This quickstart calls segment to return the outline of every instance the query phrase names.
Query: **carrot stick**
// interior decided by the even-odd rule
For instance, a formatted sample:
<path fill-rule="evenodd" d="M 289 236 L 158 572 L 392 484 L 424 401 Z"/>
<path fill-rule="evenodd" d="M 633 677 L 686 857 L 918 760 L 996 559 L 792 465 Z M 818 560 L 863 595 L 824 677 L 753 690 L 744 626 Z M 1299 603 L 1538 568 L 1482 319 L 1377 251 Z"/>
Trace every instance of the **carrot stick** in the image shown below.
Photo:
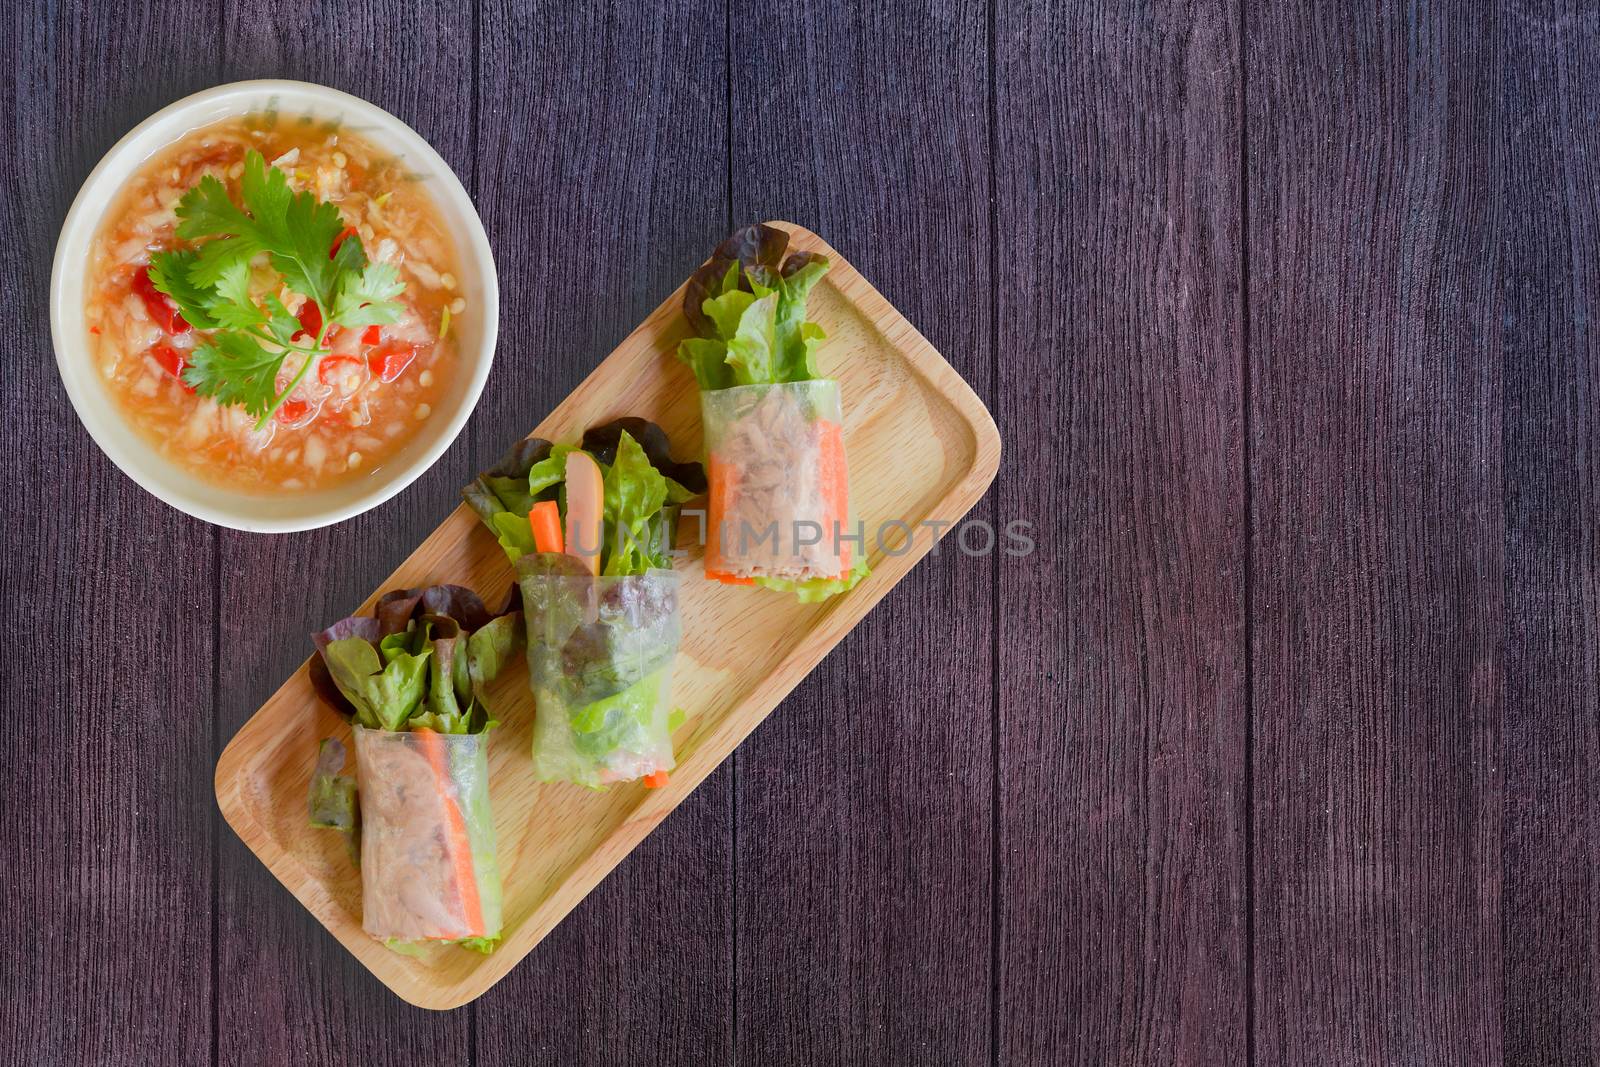
<path fill-rule="evenodd" d="M 445 747 L 440 736 L 431 729 L 421 728 L 414 731 L 435 773 L 449 822 L 449 837 L 445 846 L 450 851 L 467 926 L 466 936 L 483 936 L 485 932 L 480 899 L 472 859 L 470 840 L 461 810 L 456 800 L 450 794 L 450 782 Z"/>
<path fill-rule="evenodd" d="M 644 776 L 642 780 L 645 787 L 653 789 L 663 787 L 668 783 L 669 775 L 667 771 L 659 770 Z"/>
<path fill-rule="evenodd" d="M 749 580 L 736 579 L 729 571 L 727 562 L 724 557 L 722 541 L 724 519 L 730 508 L 737 487 L 737 471 L 734 465 L 725 461 L 716 452 L 708 455 L 708 525 L 706 539 L 704 567 L 708 577 L 730 584 L 754 584 Z"/>
<path fill-rule="evenodd" d="M 564 553 L 564 543 L 561 518 L 558 503 L 552 500 L 536 502 L 529 513 L 530 527 L 537 551 L 544 553 Z"/>
<path fill-rule="evenodd" d="M 834 523 L 839 525 L 841 533 L 849 533 L 843 527 L 848 521 L 848 473 L 842 435 L 842 427 L 838 422 L 825 421 L 817 423 L 820 436 L 819 449 L 820 482 L 825 513 L 821 516 L 825 539 L 834 537 Z M 838 553 L 841 570 L 837 577 L 845 577 L 851 570 L 851 548 L 849 542 L 840 541 Z"/>

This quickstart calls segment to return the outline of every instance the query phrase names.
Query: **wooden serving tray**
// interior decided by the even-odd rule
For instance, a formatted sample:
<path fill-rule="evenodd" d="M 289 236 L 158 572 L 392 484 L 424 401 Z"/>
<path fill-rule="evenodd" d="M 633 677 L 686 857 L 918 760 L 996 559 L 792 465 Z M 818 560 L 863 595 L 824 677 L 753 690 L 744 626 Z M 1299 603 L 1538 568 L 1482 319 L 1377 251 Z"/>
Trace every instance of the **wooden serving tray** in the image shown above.
<path fill-rule="evenodd" d="M 504 885 L 504 943 L 489 957 L 446 945 L 415 956 L 397 955 L 361 930 L 359 877 L 339 835 L 307 826 L 306 793 L 320 738 L 349 735 L 345 723 L 315 697 L 303 664 L 240 730 L 220 757 L 214 782 L 221 811 L 238 835 L 309 910 L 384 983 L 406 1001 L 431 1009 L 455 1008 L 481 995 L 536 946 L 589 891 L 712 771 L 933 545 L 927 529 L 919 528 L 908 552 L 889 556 L 867 542 L 873 573 L 851 592 L 810 606 L 778 593 L 705 581 L 698 547 L 676 564 L 682 572 L 683 642 L 675 673 L 675 702 L 688 716 L 674 736 L 677 764 L 666 787 L 650 791 L 636 782 L 601 792 L 532 780 L 530 761 L 533 704 L 523 665 L 508 669 L 494 686 L 493 705 L 502 722 L 490 750 L 491 791 Z M 809 312 L 830 334 L 820 354 L 824 370 L 842 381 L 853 509 L 871 532 L 884 520 L 957 522 L 978 500 L 996 475 L 1001 445 L 993 419 L 969 386 L 904 317 L 824 241 L 799 226 L 776 223 L 792 233 L 792 248 L 824 252 L 833 266 L 812 292 Z M 672 355 L 685 330 L 680 289 L 659 306 L 533 433 L 556 441 L 576 440 L 585 427 L 627 414 L 654 419 L 669 433 L 677 456 L 697 456 L 701 443 L 698 395 L 693 377 Z M 390 589 L 449 582 L 468 586 L 492 601 L 506 591 L 514 575 L 495 539 L 463 504 L 377 589 L 359 611 Z"/>

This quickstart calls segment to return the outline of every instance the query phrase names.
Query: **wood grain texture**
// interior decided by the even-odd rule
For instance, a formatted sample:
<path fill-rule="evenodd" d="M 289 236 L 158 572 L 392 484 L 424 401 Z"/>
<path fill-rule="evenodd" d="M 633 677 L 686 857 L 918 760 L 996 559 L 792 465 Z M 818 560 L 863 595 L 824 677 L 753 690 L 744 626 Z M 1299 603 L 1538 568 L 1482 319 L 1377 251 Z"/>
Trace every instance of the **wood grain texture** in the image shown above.
<path fill-rule="evenodd" d="M 1249 8 L 1249 311 L 1252 378 L 1254 798 L 1257 1063 L 1300 1065 L 1377 1063 L 1452 1066 L 1500 1063 L 1500 830 L 1504 521 L 1501 500 L 1501 361 L 1494 266 L 1496 123 L 1494 21 L 1453 4 L 1280 6 L 1261 2 Z"/>
<path fill-rule="evenodd" d="M 1600 104 L 1600 6 L 1509 4 L 1502 20 L 1503 117 L 1496 185 L 1502 199 L 1498 262 L 1504 296 L 1503 316 L 1506 636 L 1504 746 L 1505 798 L 1502 907 L 1505 1063 L 1517 1067 L 1579 1067 L 1600 1058 L 1600 710 L 1600 379 L 1600 340 L 1595 320 L 1600 304 L 1600 128 L 1593 119 Z"/>
<path fill-rule="evenodd" d="M 481 14 L 479 167 L 484 195 L 479 202 L 501 270 L 502 330 L 496 368 L 470 427 L 480 460 L 487 463 L 533 427 L 704 258 L 724 230 L 725 110 L 721 4 L 695 0 L 685 5 L 533 4 L 483 0 Z M 561 925 L 554 935 L 479 1004 L 484 1018 L 518 1018 L 518 1024 L 479 1027 L 478 1064 L 702 1063 L 725 1059 L 731 1030 L 731 812 L 726 771 L 713 776 Z"/>
<path fill-rule="evenodd" d="M 315 923 L 224 825 L 219 817 L 217 1062 L 411 1064 L 416 1062 L 465 1063 L 470 1055 L 471 1012 L 443 1016 L 414 1009 L 390 996 Z M 309 652 L 309 633 L 346 614 L 454 507 L 458 486 L 476 470 L 470 430 L 428 471 L 399 496 L 361 517 L 328 529 L 279 537 L 220 531 L 220 668 L 218 749 Z M 420 6 L 392 2 L 331 7 L 308 0 L 262 5 L 230 0 L 225 13 L 227 79 L 286 77 L 326 84 L 358 95 L 402 118 L 433 145 L 472 191 L 474 130 L 472 65 L 475 40 L 472 5 L 467 2 Z"/>
<path fill-rule="evenodd" d="M 999 7 L 996 40 L 998 320 L 1002 328 L 998 421 L 1013 451 L 1047 450 L 1048 460 L 1007 464 L 1000 479 L 1000 514 L 1034 522 L 1042 550 L 1000 568 L 1000 851 L 999 1062 L 1013 1064 L 1244 1064 L 1248 1042 L 1246 1000 L 1245 684 L 1239 166 L 1239 32 L 1234 5 L 1109 3 Z"/>
<path fill-rule="evenodd" d="M 211 996 L 211 802 L 201 773 L 211 754 L 212 631 L 207 624 L 215 562 L 211 529 L 170 510 L 122 476 L 83 431 L 57 375 L 47 314 L 50 268 L 57 232 L 77 187 L 105 151 L 135 122 L 213 76 L 214 40 L 181 32 L 207 5 L 185 16 L 109 2 L 80 11 L 11 7 L 5 22 L 14 43 L 6 64 L 4 186 L 0 233 L 8 250 L 8 269 L 0 273 L 0 300 L 12 325 L 0 342 L 6 380 L 0 399 L 0 437 L 8 488 L 2 598 L 13 616 L 4 680 L 5 718 L 15 726 L 3 802 L 7 827 L 0 853 L 8 921 L 0 959 L 0 1044 L 6 1062 L 44 1065 L 116 1062 L 134 1047 L 144 1063 L 182 1067 L 208 1058 Z"/>
<path fill-rule="evenodd" d="M 947 539 L 786 701 L 735 755 L 737 820 L 737 1055 L 743 1063 L 987 1063 L 990 1049 L 993 558 L 969 558 Z M 892 3 L 839 6 L 741 3 L 731 7 L 731 192 L 734 224 L 780 215 L 817 230 L 857 266 L 928 336 L 982 397 L 991 394 L 985 5 Z M 846 390 L 845 408 L 860 415 L 882 401 Z M 915 544 L 932 544 L 930 531 L 920 530 Z M 920 442 L 906 441 L 907 466 Z M 868 500 L 853 477 L 855 501 Z"/>

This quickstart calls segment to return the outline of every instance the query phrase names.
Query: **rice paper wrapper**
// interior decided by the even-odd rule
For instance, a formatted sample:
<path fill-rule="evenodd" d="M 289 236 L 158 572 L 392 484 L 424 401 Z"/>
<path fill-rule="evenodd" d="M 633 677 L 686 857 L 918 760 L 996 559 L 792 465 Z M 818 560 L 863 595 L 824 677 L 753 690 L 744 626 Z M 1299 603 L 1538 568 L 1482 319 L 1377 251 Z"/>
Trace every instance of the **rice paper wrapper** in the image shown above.
<path fill-rule="evenodd" d="M 842 409 L 838 381 L 825 379 L 777 384 L 740 386 L 701 393 L 709 482 L 709 518 L 706 534 L 705 569 L 709 577 L 738 580 L 764 577 L 796 580 L 844 578 L 851 569 L 853 542 L 843 539 L 856 533 L 849 516 L 848 477 L 842 433 Z"/>
<path fill-rule="evenodd" d="M 486 734 L 442 734 L 430 731 L 387 731 L 353 727 L 362 816 L 361 854 L 364 931 L 383 941 L 450 941 L 498 938 L 502 922 L 502 891 L 488 788 Z"/>
<path fill-rule="evenodd" d="M 528 634 L 527 651 L 536 715 L 532 751 L 535 777 L 542 781 L 565 781 L 597 789 L 675 767 L 671 737 L 673 664 L 681 641 L 678 574 L 665 568 L 625 577 L 591 577 L 568 557 L 538 553 L 517 562 Z"/>

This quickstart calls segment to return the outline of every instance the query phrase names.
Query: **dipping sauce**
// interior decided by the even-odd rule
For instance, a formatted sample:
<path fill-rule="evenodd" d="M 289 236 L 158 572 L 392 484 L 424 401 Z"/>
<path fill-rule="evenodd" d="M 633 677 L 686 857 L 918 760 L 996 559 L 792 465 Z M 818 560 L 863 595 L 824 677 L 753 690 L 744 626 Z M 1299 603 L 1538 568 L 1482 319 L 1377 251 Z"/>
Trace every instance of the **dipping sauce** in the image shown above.
<path fill-rule="evenodd" d="M 455 245 L 421 183 L 394 157 L 336 126 L 270 113 L 234 119 L 194 131 L 146 163 L 131 179 L 96 236 L 91 255 L 86 311 L 92 358 L 125 417 L 156 450 L 196 476 L 231 489 L 267 493 L 305 491 L 373 475 L 427 422 L 457 367 L 456 339 L 450 323 L 467 309 L 457 285 Z M 204 246 L 177 238 L 179 201 L 208 174 L 223 183 L 232 202 L 240 204 L 245 155 L 253 149 L 286 177 L 290 188 L 335 206 L 347 226 L 329 253 L 348 235 L 357 235 L 370 261 L 394 264 L 404 285 L 398 322 L 346 329 L 330 328 L 318 366 L 309 369 L 264 427 L 246 409 L 197 394 L 182 376 L 207 333 L 184 322 L 175 303 L 154 287 L 148 270 L 152 253 Z M 249 297 L 258 303 L 277 297 L 312 335 L 322 326 L 317 303 L 290 289 L 264 252 L 250 260 Z M 288 387 L 306 358 L 292 351 L 276 373 L 276 392 Z"/>

